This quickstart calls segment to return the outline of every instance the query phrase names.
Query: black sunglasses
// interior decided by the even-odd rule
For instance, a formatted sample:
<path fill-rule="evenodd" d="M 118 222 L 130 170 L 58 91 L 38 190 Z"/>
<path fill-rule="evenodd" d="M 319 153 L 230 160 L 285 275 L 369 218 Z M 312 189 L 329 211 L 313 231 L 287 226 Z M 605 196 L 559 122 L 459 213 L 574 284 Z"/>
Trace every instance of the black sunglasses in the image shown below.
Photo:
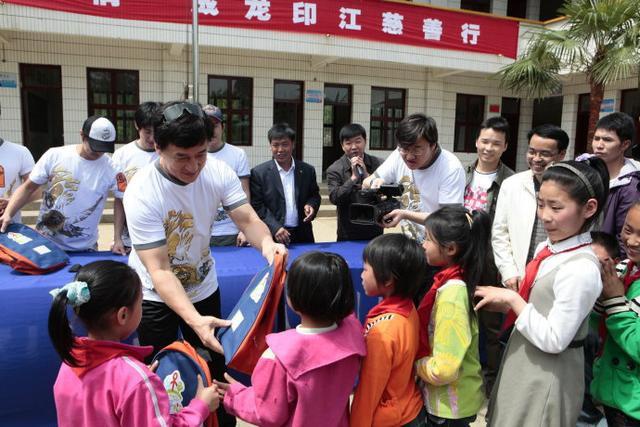
<path fill-rule="evenodd" d="M 163 112 L 163 122 L 168 123 L 178 119 L 186 114 L 196 116 L 202 118 L 204 117 L 204 113 L 199 105 L 187 102 L 181 102 L 183 103 L 174 104 L 166 108 Z"/>

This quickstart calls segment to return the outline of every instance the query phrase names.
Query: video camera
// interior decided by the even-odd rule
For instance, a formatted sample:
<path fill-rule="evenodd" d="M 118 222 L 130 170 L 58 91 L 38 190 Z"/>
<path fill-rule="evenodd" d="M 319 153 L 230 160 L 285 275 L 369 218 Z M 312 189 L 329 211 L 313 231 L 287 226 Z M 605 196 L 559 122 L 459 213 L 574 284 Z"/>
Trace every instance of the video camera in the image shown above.
<path fill-rule="evenodd" d="M 400 201 L 395 198 L 402 195 L 404 188 L 402 184 L 387 184 L 375 189 L 363 189 L 356 192 L 354 196 L 354 201 L 349 208 L 349 218 L 352 223 L 363 225 L 379 225 L 383 220 L 384 216 L 394 210 L 402 207 Z"/>

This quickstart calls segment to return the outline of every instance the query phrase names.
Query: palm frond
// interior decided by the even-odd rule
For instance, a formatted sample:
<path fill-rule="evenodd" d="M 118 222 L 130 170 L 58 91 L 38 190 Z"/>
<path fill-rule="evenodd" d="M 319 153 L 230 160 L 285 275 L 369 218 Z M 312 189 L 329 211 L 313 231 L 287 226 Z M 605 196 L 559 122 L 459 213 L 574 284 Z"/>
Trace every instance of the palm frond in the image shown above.
<path fill-rule="evenodd" d="M 608 84 L 623 79 L 628 78 L 635 74 L 638 70 L 638 65 L 640 62 L 640 54 L 635 46 L 624 46 L 607 51 L 602 59 L 594 63 L 589 71 L 596 83 Z"/>

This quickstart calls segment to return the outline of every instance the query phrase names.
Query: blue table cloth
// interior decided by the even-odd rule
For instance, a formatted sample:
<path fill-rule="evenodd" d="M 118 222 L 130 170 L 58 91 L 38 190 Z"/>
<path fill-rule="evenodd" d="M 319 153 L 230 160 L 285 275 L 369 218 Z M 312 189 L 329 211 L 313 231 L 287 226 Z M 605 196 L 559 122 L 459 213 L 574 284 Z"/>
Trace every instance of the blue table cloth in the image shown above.
<path fill-rule="evenodd" d="M 53 385 L 61 362 L 50 342 L 47 330 L 47 321 L 51 300 L 49 290 L 63 285 L 72 280 L 74 273 L 68 272 L 68 267 L 51 274 L 40 276 L 29 276 L 14 272 L 7 265 L 0 265 L 0 377 L 2 385 L 0 389 L 0 426 L 56 426 L 56 417 L 53 396 Z M 266 262 L 259 252 L 252 248 L 226 248 L 212 248 L 220 287 L 223 318 L 229 314 L 252 277 Z M 364 295 L 360 276 L 362 269 L 362 252 L 365 246 L 365 242 L 342 242 L 305 245 L 294 245 L 290 248 L 289 263 L 306 251 L 315 250 L 338 253 L 346 259 L 351 271 L 356 291 L 356 310 L 359 318 L 363 320 L 370 308 L 377 304 L 377 299 Z M 126 262 L 128 258 L 105 252 L 71 254 L 71 264 L 83 264 L 102 259 L 111 259 Z M 296 323 L 290 311 L 290 323 Z"/>

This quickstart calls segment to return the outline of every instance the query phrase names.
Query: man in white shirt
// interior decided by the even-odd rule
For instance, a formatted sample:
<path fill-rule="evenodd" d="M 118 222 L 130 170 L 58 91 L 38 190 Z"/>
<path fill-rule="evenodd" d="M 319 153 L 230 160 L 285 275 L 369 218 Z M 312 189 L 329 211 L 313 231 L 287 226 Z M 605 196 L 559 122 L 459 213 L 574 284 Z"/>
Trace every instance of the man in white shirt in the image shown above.
<path fill-rule="evenodd" d="M 4 213 L 10 197 L 22 183 L 26 181 L 35 163 L 32 155 L 26 147 L 4 140 L 0 137 L 0 216 Z M 12 222 L 21 222 L 19 210 L 12 219 Z M 35 191 L 30 200 L 36 200 L 40 195 L 40 191 Z"/>
<path fill-rule="evenodd" d="M 202 108 L 205 114 L 213 126 L 213 132 L 208 142 L 208 154 L 209 158 L 220 160 L 227 164 L 237 175 L 240 180 L 243 191 L 249 201 L 250 199 L 249 180 L 250 174 L 250 170 L 246 154 L 243 149 L 227 143 L 223 140 L 224 122 L 224 116 L 222 111 L 216 106 L 208 104 Z M 244 234 L 240 232 L 221 205 L 216 212 L 215 219 L 210 242 L 211 246 L 243 246 L 247 243 Z"/>
<path fill-rule="evenodd" d="M 154 128 L 159 124 L 161 116 L 161 104 L 157 102 L 147 102 L 140 104 L 134 115 L 134 122 L 138 135 L 137 139 L 116 150 L 112 157 L 112 162 L 117 174 L 117 186 L 114 192 L 114 217 L 115 235 L 111 251 L 125 255 L 131 250 L 131 242 L 127 227 L 122 200 L 127 185 L 132 179 L 138 170 L 157 159 L 158 155 L 155 149 Z"/>
<path fill-rule="evenodd" d="M 492 228 L 492 243 L 494 258 L 504 285 L 516 291 L 522 279 L 527 262 L 532 259 L 537 245 L 547 238 L 542 222 L 537 216 L 537 203 L 536 199 L 543 173 L 552 164 L 563 160 L 569 143 L 569 138 L 565 131 L 555 125 L 545 124 L 532 129 L 528 135 L 529 143 L 527 154 L 529 170 L 515 174 L 504 181 L 501 187 Z"/>
<path fill-rule="evenodd" d="M 404 118 L 398 125 L 395 135 L 398 147 L 372 175 L 363 181 L 363 188 L 375 188 L 385 183 L 391 184 L 400 183 L 406 188 L 401 200 L 405 208 L 395 210 L 385 216 L 383 226 L 392 228 L 402 221 L 403 232 L 420 242 L 424 240 L 424 230 L 422 225 L 430 213 L 446 205 L 462 205 L 465 185 L 465 172 L 458 158 L 452 153 L 438 146 L 438 133 L 436 124 L 432 117 L 417 113 Z"/>
<path fill-rule="evenodd" d="M 251 197 L 251 203 L 260 217 L 268 226 L 275 240 L 283 244 L 296 243 L 314 243 L 314 237 L 311 223 L 317 214 L 321 201 L 314 167 L 302 161 L 295 161 L 292 156 L 295 144 L 295 132 L 285 123 L 281 123 L 274 126 L 267 132 L 273 159 L 263 163 L 252 169 L 250 181 Z"/>
<path fill-rule="evenodd" d="M 220 380 L 225 369 L 222 349 L 214 334 L 216 327 L 229 326 L 231 322 L 220 319 L 220 296 L 214 260 L 209 247 L 210 234 L 214 219 L 212 214 L 221 203 L 252 246 L 261 251 L 264 257 L 271 263 L 276 253 L 286 254 L 286 248 L 274 242 L 267 227 L 258 217 L 247 200 L 236 174 L 223 162 L 207 158 L 207 128 L 210 124 L 199 105 L 184 102 L 173 102 L 163 106 L 162 121 L 154 130 L 159 159 L 140 170 L 125 192 L 123 201 L 132 243 L 129 265 L 139 273 L 143 287 L 143 315 L 137 332 L 141 345 L 153 345 L 154 353 L 175 340 L 180 330 L 184 339 L 197 348 L 207 347 L 213 375 Z M 226 419 L 221 425 L 231 425 L 234 421 Z"/>
<path fill-rule="evenodd" d="M 44 192 L 36 228 L 41 233 L 55 242 L 63 249 L 69 251 L 97 250 L 98 226 L 107 196 L 115 187 L 115 172 L 108 157 L 104 156 L 104 152 L 113 152 L 116 135 L 115 128 L 109 120 L 103 117 L 91 116 L 84 122 L 81 134 L 82 144 L 50 148 L 37 162 L 28 178 L 12 196 L 4 213 L 0 219 L 0 231 L 4 232 L 13 215 L 27 203 L 41 186 L 47 184 Z"/>

